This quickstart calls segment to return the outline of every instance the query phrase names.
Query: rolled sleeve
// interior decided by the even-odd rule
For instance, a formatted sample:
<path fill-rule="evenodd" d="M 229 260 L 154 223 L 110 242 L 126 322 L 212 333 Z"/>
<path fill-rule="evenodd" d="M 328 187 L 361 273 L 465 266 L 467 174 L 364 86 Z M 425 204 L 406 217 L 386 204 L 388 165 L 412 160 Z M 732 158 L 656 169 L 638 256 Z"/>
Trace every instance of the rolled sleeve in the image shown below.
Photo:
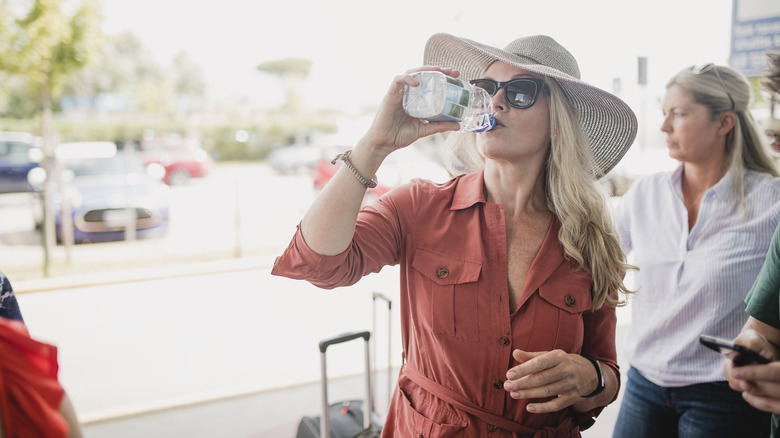
<path fill-rule="evenodd" d="M 583 316 L 585 327 L 585 334 L 582 352 L 583 356 L 595 358 L 604 366 L 603 373 L 611 369 L 616 377 L 617 387 L 611 403 L 615 401 L 620 391 L 621 383 L 621 377 L 617 359 L 615 342 L 616 326 L 616 308 L 606 303 L 598 312 L 586 312 Z M 574 417 L 581 430 L 585 430 L 594 424 L 596 418 L 603 410 L 605 406 L 586 412 L 576 412 Z"/>
<path fill-rule="evenodd" d="M 326 256 L 318 254 L 309 247 L 304 238 L 299 224 L 292 240 L 281 256 L 277 257 L 271 272 L 272 275 L 287 277 L 293 279 L 306 280 L 318 287 L 325 289 L 331 289 L 341 286 L 346 286 L 355 283 L 343 284 L 339 281 L 335 281 L 334 278 L 345 264 L 349 249 L 337 255 L 331 256 Z"/>

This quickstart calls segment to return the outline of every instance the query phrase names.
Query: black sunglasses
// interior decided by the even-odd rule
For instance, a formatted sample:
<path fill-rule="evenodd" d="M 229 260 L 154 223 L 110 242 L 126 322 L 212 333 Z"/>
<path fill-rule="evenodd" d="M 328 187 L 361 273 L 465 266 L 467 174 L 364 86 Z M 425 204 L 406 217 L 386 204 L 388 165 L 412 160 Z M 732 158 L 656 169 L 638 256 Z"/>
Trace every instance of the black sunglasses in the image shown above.
<path fill-rule="evenodd" d="M 470 83 L 487 91 L 490 96 L 494 97 L 499 90 L 503 88 L 505 97 L 507 104 L 514 108 L 523 109 L 531 107 L 536 101 L 540 92 L 544 86 L 544 80 L 536 78 L 519 78 L 504 82 L 500 82 L 489 79 L 475 79 L 470 81 Z"/>

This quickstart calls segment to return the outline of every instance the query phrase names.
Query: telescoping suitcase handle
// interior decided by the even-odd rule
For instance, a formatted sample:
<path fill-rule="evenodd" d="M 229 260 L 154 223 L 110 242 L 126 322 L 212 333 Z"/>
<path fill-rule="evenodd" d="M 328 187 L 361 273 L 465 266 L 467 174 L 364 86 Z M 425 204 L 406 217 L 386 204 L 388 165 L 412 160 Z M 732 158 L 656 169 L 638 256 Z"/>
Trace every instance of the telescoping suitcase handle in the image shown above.
<path fill-rule="evenodd" d="M 372 294 L 372 306 L 373 314 L 372 318 L 373 332 L 375 336 L 373 344 L 373 350 L 374 366 L 377 367 L 377 357 L 376 346 L 377 340 L 376 336 L 377 332 L 377 326 L 376 303 L 378 299 L 387 303 L 387 321 L 388 323 L 387 330 L 388 335 L 387 350 L 387 406 L 389 407 L 392 394 L 392 384 L 391 375 L 392 363 L 391 359 L 392 355 L 392 344 L 391 340 L 392 332 L 392 300 L 380 292 L 374 291 Z M 376 391 L 376 382 L 372 382 L 373 391 Z M 372 378 L 376 378 L 376 372 L 372 373 Z"/>
<path fill-rule="evenodd" d="M 330 346 L 362 338 L 365 342 L 366 395 L 365 393 L 363 428 L 365 429 L 370 427 L 370 416 L 373 411 L 373 398 L 371 380 L 370 376 L 371 370 L 369 344 L 371 334 L 368 330 L 358 332 L 350 332 L 320 341 L 319 346 L 321 355 L 322 407 L 322 414 L 320 418 L 320 434 L 321 438 L 328 438 L 330 425 L 328 393 L 327 388 L 327 378 L 326 351 Z"/>
<path fill-rule="evenodd" d="M 319 348 L 321 353 L 325 353 L 329 346 L 346 342 L 359 338 L 363 338 L 367 343 L 370 338 L 370 331 L 362 331 L 360 332 L 350 332 L 346 333 L 327 339 L 321 340 L 319 344 Z"/>

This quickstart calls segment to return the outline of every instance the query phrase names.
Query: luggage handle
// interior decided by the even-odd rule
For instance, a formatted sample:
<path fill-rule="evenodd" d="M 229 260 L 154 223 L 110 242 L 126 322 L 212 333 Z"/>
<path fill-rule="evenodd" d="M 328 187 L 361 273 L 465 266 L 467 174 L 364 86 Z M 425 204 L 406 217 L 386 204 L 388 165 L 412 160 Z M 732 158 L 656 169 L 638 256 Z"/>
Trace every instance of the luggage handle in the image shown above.
<path fill-rule="evenodd" d="M 371 371 L 369 342 L 371 334 L 368 330 L 360 332 L 349 332 L 330 338 L 320 341 L 319 346 L 321 357 L 322 403 L 323 409 L 320 419 L 320 434 L 321 438 L 328 438 L 330 425 L 328 393 L 327 388 L 327 378 L 326 351 L 329 346 L 347 342 L 360 338 L 365 341 L 366 388 L 365 402 L 364 409 L 363 428 L 366 429 L 371 426 L 371 414 L 374 410 L 373 405 L 373 398 L 371 380 Z"/>
<path fill-rule="evenodd" d="M 376 323 L 376 303 L 377 299 L 387 302 L 387 309 L 388 325 L 387 329 L 388 333 L 387 370 L 387 395 L 388 399 L 387 403 L 388 409 L 392 398 L 392 381 L 391 377 L 392 363 L 392 317 L 392 300 L 382 293 L 374 291 L 372 292 L 373 316 L 372 320 L 373 326 L 373 332 L 376 336 L 377 330 Z M 375 336 L 373 344 L 373 351 L 374 365 L 376 368 L 376 338 Z"/>
<path fill-rule="evenodd" d="M 321 353 L 325 353 L 329 346 L 338 344 L 350 341 L 359 338 L 363 338 L 367 342 L 370 337 L 370 332 L 366 331 L 362 331 L 360 332 L 349 332 L 327 339 L 321 340 L 319 344 L 319 348 Z"/>

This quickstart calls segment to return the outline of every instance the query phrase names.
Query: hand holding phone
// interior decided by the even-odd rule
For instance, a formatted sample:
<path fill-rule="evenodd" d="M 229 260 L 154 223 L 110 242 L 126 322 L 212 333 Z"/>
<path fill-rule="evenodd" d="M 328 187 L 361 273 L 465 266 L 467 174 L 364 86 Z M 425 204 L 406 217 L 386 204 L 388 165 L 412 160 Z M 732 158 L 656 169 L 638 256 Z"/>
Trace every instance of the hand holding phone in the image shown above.
<path fill-rule="evenodd" d="M 753 350 L 729 340 L 701 334 L 699 340 L 701 344 L 726 356 L 732 360 L 735 366 L 741 366 L 751 364 L 766 364 L 772 361 Z"/>

